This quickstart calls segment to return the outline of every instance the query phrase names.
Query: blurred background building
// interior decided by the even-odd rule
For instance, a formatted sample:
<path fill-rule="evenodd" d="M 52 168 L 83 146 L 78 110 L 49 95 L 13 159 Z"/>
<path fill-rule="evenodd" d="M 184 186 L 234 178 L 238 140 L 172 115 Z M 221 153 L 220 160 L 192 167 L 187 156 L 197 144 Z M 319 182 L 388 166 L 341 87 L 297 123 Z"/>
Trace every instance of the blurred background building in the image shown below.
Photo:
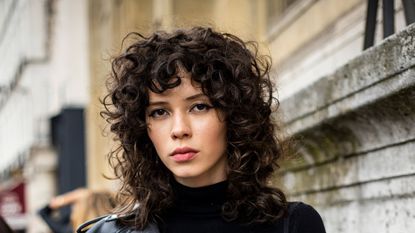
<path fill-rule="evenodd" d="M 283 164 L 281 170 L 275 177 L 275 184 L 282 186 L 291 200 L 302 200 L 315 206 L 322 215 L 328 232 L 407 232 L 415 229 L 415 134 L 413 130 L 415 123 L 415 26 L 407 26 L 414 21 L 415 4 L 413 0 L 351 0 L 345 1 L 327 0 L 39 0 L 1 0 L 0 5 L 0 121 L 0 212 L 14 228 L 34 233 L 47 232 L 47 229 L 34 213 L 53 196 L 81 186 L 116 189 L 118 183 L 105 179 L 103 175 L 111 175 L 106 156 L 113 144 L 108 127 L 98 114 L 103 109 L 99 101 L 105 93 L 105 81 L 109 74 L 111 57 L 121 52 L 121 41 L 128 32 L 135 31 L 145 34 L 158 29 L 168 30 L 196 25 L 209 26 L 239 35 L 246 40 L 257 40 L 263 53 L 270 55 L 273 60 L 272 77 L 276 80 L 282 113 L 278 117 L 284 122 L 287 133 L 296 139 L 297 154 Z"/>
<path fill-rule="evenodd" d="M 2 59 L 0 68 L 0 214 L 5 217 L 13 228 L 17 230 L 27 229 L 27 232 L 48 232 L 47 227 L 36 217 L 36 211 L 50 200 L 55 194 L 65 192 L 77 187 L 86 185 L 84 110 L 89 101 L 88 14 L 86 1 L 80 0 L 70 1 L 28 0 L 0 0 L 0 52 Z"/>

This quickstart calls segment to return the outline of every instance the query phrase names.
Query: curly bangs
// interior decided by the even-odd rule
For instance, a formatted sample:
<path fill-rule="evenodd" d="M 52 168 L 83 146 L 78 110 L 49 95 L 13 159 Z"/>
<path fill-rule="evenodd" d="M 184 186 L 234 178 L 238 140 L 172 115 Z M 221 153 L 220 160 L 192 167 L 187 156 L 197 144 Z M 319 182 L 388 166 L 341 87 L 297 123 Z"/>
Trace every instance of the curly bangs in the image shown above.
<path fill-rule="evenodd" d="M 149 102 L 148 91 L 160 93 L 180 85 L 179 71 L 184 70 L 190 74 L 192 80 L 200 85 L 203 93 L 207 95 L 214 107 L 223 112 L 227 129 L 228 187 L 227 200 L 222 209 L 223 218 L 228 221 L 236 221 L 247 224 L 256 223 L 270 223 L 285 215 L 287 202 L 282 191 L 268 185 L 269 178 L 278 167 L 277 159 L 282 155 L 282 146 L 275 133 L 275 124 L 271 117 L 273 105 L 279 103 L 273 96 L 273 86 L 269 76 L 270 64 L 269 57 L 259 56 L 255 42 L 245 42 L 232 34 L 216 32 L 209 28 L 197 27 L 188 30 L 178 30 L 171 33 L 157 32 L 148 37 L 133 32 L 126 37 L 134 42 L 120 55 L 112 61 L 112 74 L 107 84 L 109 92 L 102 101 L 106 109 L 101 113 L 111 126 L 111 130 L 121 145 L 110 153 L 110 162 L 114 169 L 116 177 L 121 179 L 122 186 L 120 190 L 124 208 L 119 211 L 123 213 L 132 213 L 137 202 L 141 205 L 134 221 L 135 227 L 142 229 L 150 222 L 157 222 L 164 211 L 172 205 L 174 199 L 171 187 L 172 174 L 160 161 L 153 145 L 147 134 L 147 125 L 145 119 L 145 112 Z"/>

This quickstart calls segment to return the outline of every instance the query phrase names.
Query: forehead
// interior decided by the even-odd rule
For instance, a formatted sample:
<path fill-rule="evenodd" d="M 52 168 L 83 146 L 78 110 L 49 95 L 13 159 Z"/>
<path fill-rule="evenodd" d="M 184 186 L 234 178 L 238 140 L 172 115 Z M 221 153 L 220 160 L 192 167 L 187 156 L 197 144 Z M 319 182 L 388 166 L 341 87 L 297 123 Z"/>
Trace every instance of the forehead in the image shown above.
<path fill-rule="evenodd" d="M 184 98 L 192 95 L 199 94 L 203 94 L 201 87 L 201 85 L 195 81 L 191 79 L 191 75 L 189 73 L 178 75 L 179 79 L 180 77 L 180 83 L 178 86 L 166 90 L 161 93 L 156 93 L 150 90 L 149 91 L 149 99 L 150 103 L 153 100 L 162 98 L 163 99 L 177 97 L 182 97 Z"/>

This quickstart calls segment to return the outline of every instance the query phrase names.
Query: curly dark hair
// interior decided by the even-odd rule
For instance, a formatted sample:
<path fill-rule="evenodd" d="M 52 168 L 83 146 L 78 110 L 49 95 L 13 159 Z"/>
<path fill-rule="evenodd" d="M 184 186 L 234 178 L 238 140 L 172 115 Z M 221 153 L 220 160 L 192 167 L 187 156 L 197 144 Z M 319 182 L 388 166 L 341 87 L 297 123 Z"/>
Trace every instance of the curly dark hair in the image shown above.
<path fill-rule="evenodd" d="M 232 34 L 215 32 L 211 28 L 195 27 L 188 30 L 177 30 L 171 33 L 160 31 L 146 37 L 138 33 L 130 33 L 126 38 L 133 39 L 133 43 L 120 55 L 112 60 L 112 73 L 107 84 L 109 92 L 102 101 L 105 107 L 101 114 L 107 121 L 120 144 L 118 148 L 110 153 L 109 160 L 114 169 L 116 178 L 121 179 L 122 185 L 119 194 L 122 198 L 124 208 L 120 209 L 120 213 L 133 213 L 137 211 L 134 207 L 139 202 L 139 212 L 135 213 L 134 225 L 139 229 L 143 229 L 149 222 L 157 222 L 166 209 L 172 206 L 174 199 L 171 183 L 173 176 L 160 160 L 148 135 L 145 114 L 149 101 L 149 91 L 160 93 L 170 88 L 180 85 L 180 79 L 177 74 L 181 68 L 190 73 L 192 80 L 200 84 L 203 93 L 207 95 L 214 107 L 223 112 L 227 130 L 228 183 L 227 200 L 222 208 L 222 215 L 225 220 L 249 224 L 256 223 L 271 223 L 282 217 L 286 212 L 287 202 L 284 194 L 280 189 L 270 186 L 269 179 L 274 171 L 279 167 L 277 161 L 282 155 L 282 144 L 276 134 L 276 125 L 271 115 L 278 106 L 278 102 L 273 96 L 273 86 L 269 76 L 270 66 L 270 58 L 266 56 L 259 56 L 256 42 L 245 42 Z"/>

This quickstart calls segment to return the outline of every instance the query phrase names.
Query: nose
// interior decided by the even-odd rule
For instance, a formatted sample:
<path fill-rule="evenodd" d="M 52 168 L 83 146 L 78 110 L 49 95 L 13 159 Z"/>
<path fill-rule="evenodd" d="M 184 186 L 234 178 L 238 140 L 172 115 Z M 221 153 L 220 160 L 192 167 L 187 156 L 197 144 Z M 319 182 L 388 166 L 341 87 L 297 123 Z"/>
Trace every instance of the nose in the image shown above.
<path fill-rule="evenodd" d="M 172 139 L 180 139 L 187 138 L 192 136 L 190 123 L 188 117 L 185 115 L 187 114 L 176 114 L 173 118 L 173 123 L 171 131 L 171 135 Z"/>

